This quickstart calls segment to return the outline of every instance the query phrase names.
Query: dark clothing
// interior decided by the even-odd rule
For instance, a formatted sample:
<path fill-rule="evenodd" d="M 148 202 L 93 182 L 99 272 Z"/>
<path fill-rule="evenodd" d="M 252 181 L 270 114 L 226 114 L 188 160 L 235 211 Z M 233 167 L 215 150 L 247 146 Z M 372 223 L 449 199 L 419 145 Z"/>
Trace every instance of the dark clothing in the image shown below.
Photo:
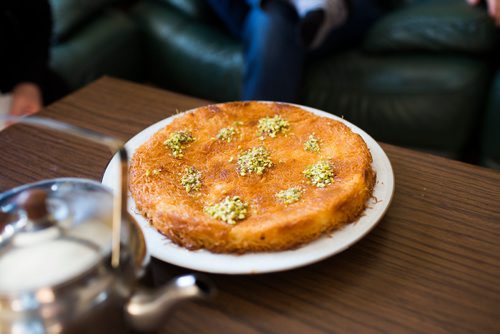
<path fill-rule="evenodd" d="M 0 44 L 2 48 L 0 55 L 0 91 L 9 92 L 20 82 L 33 82 L 41 88 L 45 102 L 51 102 L 55 99 L 61 97 L 67 90 L 63 81 L 48 69 L 49 58 L 49 50 L 52 27 L 51 10 L 47 0 L 0 0 Z"/>

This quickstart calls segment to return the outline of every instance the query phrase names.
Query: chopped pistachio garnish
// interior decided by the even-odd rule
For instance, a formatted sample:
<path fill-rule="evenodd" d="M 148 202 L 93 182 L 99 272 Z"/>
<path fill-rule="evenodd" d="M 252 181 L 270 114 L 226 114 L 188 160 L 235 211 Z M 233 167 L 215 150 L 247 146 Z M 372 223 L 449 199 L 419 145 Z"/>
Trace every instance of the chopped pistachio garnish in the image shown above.
<path fill-rule="evenodd" d="M 289 122 L 285 120 L 279 115 L 275 115 L 274 117 L 267 117 L 259 119 L 258 124 L 258 130 L 262 140 L 266 135 L 270 137 L 274 138 L 280 133 L 288 129 L 289 129 Z"/>
<path fill-rule="evenodd" d="M 152 171 L 148 169 L 146 170 L 145 175 L 148 177 L 152 175 L 159 175 L 162 170 L 161 168 L 159 169 L 153 169 Z"/>
<path fill-rule="evenodd" d="M 313 134 L 311 134 L 308 139 L 304 144 L 304 150 L 306 151 L 313 152 L 317 152 L 320 150 L 319 139 Z"/>
<path fill-rule="evenodd" d="M 194 139 L 190 131 L 182 130 L 178 131 L 172 133 L 169 137 L 163 144 L 171 149 L 172 155 L 176 158 L 182 158 L 184 149 L 186 145 L 194 141 Z"/>
<path fill-rule="evenodd" d="M 225 127 L 227 128 L 222 128 L 217 135 L 216 138 L 220 140 L 228 142 L 228 143 L 231 142 L 231 141 L 233 137 L 236 133 L 237 132 L 235 128 L 233 127 Z"/>
<path fill-rule="evenodd" d="M 204 208 L 205 212 L 214 218 L 221 220 L 227 223 L 232 225 L 236 224 L 236 220 L 242 220 L 246 218 L 248 204 L 242 202 L 238 195 L 232 197 L 228 196 L 220 202 L 210 206 Z"/>
<path fill-rule="evenodd" d="M 244 123 L 241 121 L 236 121 L 232 123 L 234 124 L 232 125 L 237 126 L 242 126 Z"/>
<path fill-rule="evenodd" d="M 293 187 L 288 189 L 279 192 L 275 194 L 276 198 L 281 202 L 286 205 L 294 203 L 298 201 L 301 197 L 304 191 L 302 188 L 298 187 Z"/>
<path fill-rule="evenodd" d="M 306 178 L 308 178 L 312 184 L 319 188 L 323 188 L 332 183 L 333 181 L 334 173 L 332 169 L 331 165 L 327 160 L 322 160 L 313 165 L 307 167 L 303 172 Z"/>
<path fill-rule="evenodd" d="M 260 147 L 255 147 L 248 150 L 243 154 L 239 156 L 237 161 L 238 167 L 238 172 L 242 177 L 250 173 L 255 173 L 258 175 L 262 175 L 266 169 L 272 167 L 273 165 L 272 161 L 269 159 L 270 155 L 265 147 L 259 146 Z"/>
<path fill-rule="evenodd" d="M 196 191 L 198 191 L 201 187 L 201 172 L 199 172 L 196 168 L 191 166 L 192 167 L 186 167 L 183 174 L 182 173 L 181 181 L 181 185 L 185 188 L 187 192 Z"/>

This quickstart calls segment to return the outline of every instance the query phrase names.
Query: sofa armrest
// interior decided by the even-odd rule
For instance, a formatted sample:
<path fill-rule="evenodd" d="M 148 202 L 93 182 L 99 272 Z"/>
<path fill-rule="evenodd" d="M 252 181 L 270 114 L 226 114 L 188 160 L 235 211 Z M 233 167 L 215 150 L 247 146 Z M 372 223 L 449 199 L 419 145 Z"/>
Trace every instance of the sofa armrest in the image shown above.
<path fill-rule="evenodd" d="M 404 6 L 391 12 L 379 20 L 369 32 L 366 37 L 363 46 L 365 50 L 375 52 L 398 51 L 455 51 L 479 54 L 490 52 L 500 44 L 500 30 L 494 24 L 484 8 L 475 8 L 468 5 L 465 0 L 444 0 L 423 2 Z"/>
<path fill-rule="evenodd" d="M 143 80 L 141 37 L 140 32 L 135 22 L 121 11 L 110 9 L 101 13 L 72 34 L 70 39 L 51 47 L 51 60 L 50 65 L 53 70 L 66 81 L 71 89 L 76 89 L 104 75 L 108 75 L 131 80 Z"/>

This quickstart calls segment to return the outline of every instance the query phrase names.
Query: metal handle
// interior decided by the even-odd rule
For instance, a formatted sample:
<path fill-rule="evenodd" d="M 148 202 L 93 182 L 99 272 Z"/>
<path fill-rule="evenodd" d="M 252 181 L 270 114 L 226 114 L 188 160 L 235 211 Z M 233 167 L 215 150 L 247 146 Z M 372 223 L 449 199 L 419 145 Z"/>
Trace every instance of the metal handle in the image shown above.
<path fill-rule="evenodd" d="M 113 206 L 112 239 L 112 251 L 111 264 L 113 268 L 117 268 L 120 263 L 120 246 L 121 226 L 122 218 L 127 217 L 127 205 L 126 201 L 127 197 L 128 173 L 128 154 L 124 146 L 124 142 L 114 137 L 106 135 L 87 129 L 82 128 L 58 121 L 46 118 L 34 116 L 28 117 L 4 116 L 0 116 L 0 120 L 31 125 L 40 128 L 44 128 L 61 132 L 92 141 L 99 144 L 107 146 L 113 154 L 118 152 L 120 161 L 120 167 L 118 173 L 120 184 L 120 191 L 115 194 Z M 0 241 L 4 237 L 0 234 Z"/>
<path fill-rule="evenodd" d="M 140 289 L 134 293 L 125 308 L 126 312 L 126 318 L 132 325 L 136 329 L 144 331 L 158 329 L 161 324 L 165 322 L 165 318 L 175 305 L 183 301 L 201 299 L 208 299 L 213 297 L 216 293 L 215 287 L 209 279 L 201 275 L 186 275 L 178 277 L 161 288 L 154 290 Z"/>

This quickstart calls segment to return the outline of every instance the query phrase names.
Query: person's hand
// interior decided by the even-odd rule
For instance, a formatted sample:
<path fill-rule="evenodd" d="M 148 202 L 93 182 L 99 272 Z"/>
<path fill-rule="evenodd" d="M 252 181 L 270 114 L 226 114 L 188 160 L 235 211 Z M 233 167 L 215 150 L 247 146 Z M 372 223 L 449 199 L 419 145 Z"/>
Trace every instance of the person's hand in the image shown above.
<path fill-rule="evenodd" d="M 34 83 L 25 82 L 20 84 L 16 85 L 12 91 L 12 100 L 9 115 L 14 116 L 24 116 L 36 113 L 41 110 L 42 104 L 42 96 L 40 88 Z"/>
<path fill-rule="evenodd" d="M 489 14 L 495 22 L 496 25 L 500 27 L 500 0 L 486 0 Z M 475 5 L 479 4 L 481 0 L 467 0 L 467 2 L 471 5 Z"/>

